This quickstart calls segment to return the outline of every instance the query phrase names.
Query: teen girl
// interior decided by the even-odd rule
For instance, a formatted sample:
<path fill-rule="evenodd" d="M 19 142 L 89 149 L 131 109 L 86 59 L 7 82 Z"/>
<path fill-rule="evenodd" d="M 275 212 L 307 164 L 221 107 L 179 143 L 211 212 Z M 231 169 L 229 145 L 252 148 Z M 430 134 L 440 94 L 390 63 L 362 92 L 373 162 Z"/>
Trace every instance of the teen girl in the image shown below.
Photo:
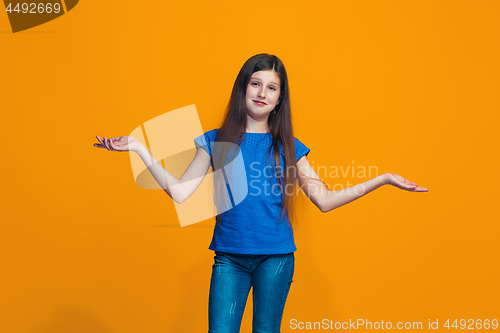
<path fill-rule="evenodd" d="M 99 143 L 94 146 L 114 151 L 133 151 L 138 153 L 156 180 L 174 201 L 181 203 L 193 194 L 209 169 L 226 171 L 214 176 L 215 201 L 218 212 L 212 241 L 209 249 L 215 251 L 209 294 L 209 333 L 238 333 L 249 291 L 253 286 L 253 333 L 279 333 L 285 304 L 294 272 L 294 253 L 296 249 L 288 211 L 292 210 L 296 182 L 310 200 L 324 213 L 353 201 L 383 185 L 392 185 L 407 191 L 424 192 L 429 190 L 392 173 L 387 173 L 350 188 L 338 191 L 329 191 L 309 164 L 306 156 L 310 150 L 293 135 L 288 80 L 284 65 L 277 56 L 266 54 L 258 54 L 247 60 L 236 78 L 224 119 L 219 129 L 210 130 L 194 140 L 198 151 L 181 178 L 177 179 L 170 174 L 155 160 L 138 140 L 132 137 L 98 138 Z M 246 195 L 242 200 L 237 198 L 243 187 Z M 239 155 L 244 164 L 234 167 Z M 233 163 L 231 173 L 224 167 Z"/>

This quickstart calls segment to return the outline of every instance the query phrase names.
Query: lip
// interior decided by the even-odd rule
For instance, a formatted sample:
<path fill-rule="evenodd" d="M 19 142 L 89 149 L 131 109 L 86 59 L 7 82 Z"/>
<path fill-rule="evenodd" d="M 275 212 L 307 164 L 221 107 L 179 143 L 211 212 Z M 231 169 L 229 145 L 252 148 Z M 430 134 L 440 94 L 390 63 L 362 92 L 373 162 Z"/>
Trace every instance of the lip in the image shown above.
<path fill-rule="evenodd" d="M 254 100 L 253 100 L 256 104 L 262 106 L 266 105 L 268 104 L 262 101 Z"/>

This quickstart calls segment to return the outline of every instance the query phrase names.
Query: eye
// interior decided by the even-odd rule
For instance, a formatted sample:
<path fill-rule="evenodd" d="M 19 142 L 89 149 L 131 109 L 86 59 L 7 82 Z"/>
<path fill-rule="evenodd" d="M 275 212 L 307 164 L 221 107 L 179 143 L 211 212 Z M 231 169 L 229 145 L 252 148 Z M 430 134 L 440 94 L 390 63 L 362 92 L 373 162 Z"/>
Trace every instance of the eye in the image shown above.
<path fill-rule="evenodd" d="M 269 87 L 273 90 L 276 90 L 276 88 L 274 87 Z"/>
<path fill-rule="evenodd" d="M 252 85 L 254 85 L 254 86 L 259 84 L 257 83 L 259 82 L 253 82 Z"/>

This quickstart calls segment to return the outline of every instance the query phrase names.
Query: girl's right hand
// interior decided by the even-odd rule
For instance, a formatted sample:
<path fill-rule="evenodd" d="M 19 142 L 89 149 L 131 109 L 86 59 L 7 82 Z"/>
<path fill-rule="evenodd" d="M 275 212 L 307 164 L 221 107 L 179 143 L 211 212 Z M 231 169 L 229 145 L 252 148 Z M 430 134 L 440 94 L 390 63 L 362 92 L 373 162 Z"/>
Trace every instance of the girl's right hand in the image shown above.
<path fill-rule="evenodd" d="M 95 143 L 93 147 L 103 148 L 107 149 L 111 151 L 137 151 L 142 144 L 139 140 L 131 136 L 124 136 L 109 138 L 103 137 L 102 140 L 99 136 L 95 136 L 100 143 L 100 144 Z"/>

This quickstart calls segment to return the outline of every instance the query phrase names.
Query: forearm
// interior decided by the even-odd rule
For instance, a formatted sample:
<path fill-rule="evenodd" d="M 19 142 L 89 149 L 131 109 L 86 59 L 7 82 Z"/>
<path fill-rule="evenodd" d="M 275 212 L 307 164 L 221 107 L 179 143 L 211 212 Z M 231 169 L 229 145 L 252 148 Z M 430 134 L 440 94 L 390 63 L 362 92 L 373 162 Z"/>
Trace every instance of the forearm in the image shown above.
<path fill-rule="evenodd" d="M 167 171 L 163 167 L 149 152 L 142 144 L 139 149 L 136 150 L 136 152 L 140 157 L 147 167 L 151 174 L 162 189 L 175 201 L 179 203 L 183 201 L 181 192 L 178 186 L 175 187 L 175 191 L 171 188 L 175 185 L 180 184 L 180 180 L 174 177 Z"/>
<path fill-rule="evenodd" d="M 365 195 L 381 186 L 386 184 L 386 176 L 387 175 L 383 174 L 367 181 L 348 188 L 336 191 L 326 191 L 321 200 L 321 205 L 320 210 L 323 212 L 327 212 L 337 208 L 353 201 Z"/>

